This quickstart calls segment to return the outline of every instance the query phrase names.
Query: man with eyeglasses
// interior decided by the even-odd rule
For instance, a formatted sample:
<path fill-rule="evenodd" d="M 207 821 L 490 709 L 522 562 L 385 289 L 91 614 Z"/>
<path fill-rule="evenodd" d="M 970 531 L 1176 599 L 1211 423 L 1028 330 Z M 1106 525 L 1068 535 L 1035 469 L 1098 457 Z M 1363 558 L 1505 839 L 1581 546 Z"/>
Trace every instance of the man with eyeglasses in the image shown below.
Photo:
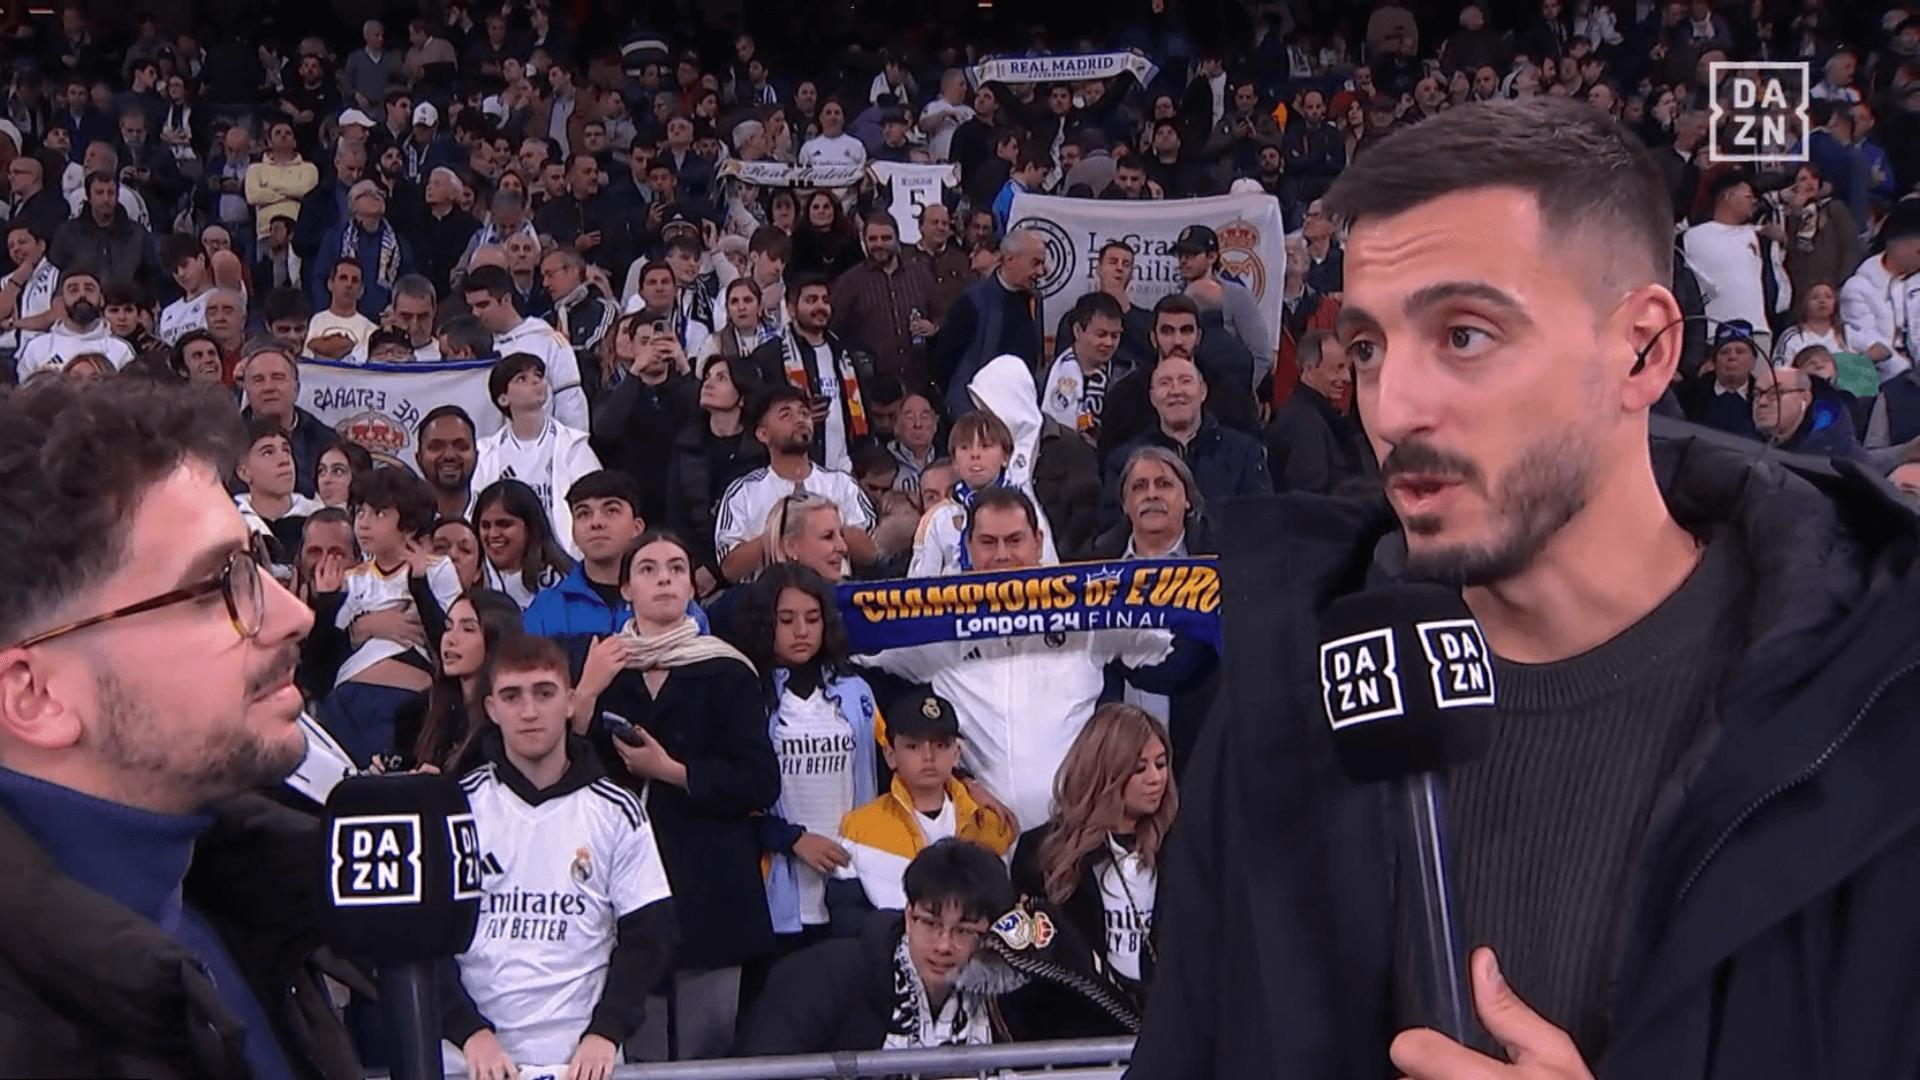
<path fill-rule="evenodd" d="M 1872 466 L 1872 456 L 1857 440 L 1852 418 L 1842 406 L 1815 397 L 1809 373 L 1789 365 L 1770 367 L 1762 365 L 1754 371 L 1753 421 L 1761 439 L 1783 451 L 1826 458 L 1844 458 Z M 1889 465 L 1897 463 L 1902 457 L 1896 457 Z"/>
<path fill-rule="evenodd" d="M 0 862 L 0 996 L 11 1036 L 0 1039 L 0 1075 L 236 1075 L 243 1070 L 262 1078 L 361 1076 L 351 1044 L 333 1013 L 313 960 L 312 820 L 256 794 L 286 778 L 306 753 L 294 673 L 313 615 L 254 562 L 248 528 L 222 484 L 245 438 L 231 403 L 142 380 L 48 380 L 21 389 L 0 404 L 0 644 Z"/>
<path fill-rule="evenodd" d="M 749 1019 L 742 1052 L 748 1056 L 782 1055 L 992 1043 L 994 1035 L 990 1018 L 992 993 L 1019 985 L 1018 978 L 991 979 L 979 946 L 997 918 L 1013 908 L 1016 897 L 1003 862 L 991 850 L 969 841 L 946 839 L 925 848 L 907 866 L 903 881 L 907 903 L 905 911 L 879 911 L 869 915 L 860 938 L 841 938 L 810 947 L 779 962 Z"/>
<path fill-rule="evenodd" d="M 31 156 L 21 156 L 14 159 L 7 167 L 10 196 L 8 221 L 14 223 L 24 222 L 36 227 L 37 235 L 49 238 L 72 217 L 71 208 L 58 190 L 48 188 L 44 182 L 44 168 L 38 158 Z"/>

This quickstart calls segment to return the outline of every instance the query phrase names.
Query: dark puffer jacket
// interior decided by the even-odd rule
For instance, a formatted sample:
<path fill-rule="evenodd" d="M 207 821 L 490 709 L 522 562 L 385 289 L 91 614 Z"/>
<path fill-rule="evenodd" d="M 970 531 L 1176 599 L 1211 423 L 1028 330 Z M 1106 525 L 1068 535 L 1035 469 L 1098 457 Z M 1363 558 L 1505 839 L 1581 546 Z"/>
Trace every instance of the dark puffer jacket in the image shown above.
<path fill-rule="evenodd" d="M 151 1080 L 252 1080 L 239 1041 L 244 1032 L 194 955 L 153 923 L 72 879 L 11 818 L 0 814 L 0 1074 L 9 1077 L 136 1077 Z M 245 797 L 219 807 L 216 826 L 198 842 L 185 886 L 186 898 L 210 923 L 267 1013 L 290 1066 L 301 1080 L 357 1080 L 362 1074 L 346 1031 L 335 1017 L 319 975 L 324 960 L 314 936 L 321 849 L 315 819 L 259 797 Z M 327 971 L 354 977 L 335 961 Z"/>
<path fill-rule="evenodd" d="M 1605 1050 L 1589 1064 L 1598 1080 L 1785 1080 L 1920 1076 L 1920 920 L 1913 912 L 1920 867 L 1920 772 L 1920 583 L 1913 571 L 1920 524 L 1885 483 L 1841 462 L 1835 476 L 1804 475 L 1697 438 L 1654 443 L 1654 466 L 1674 518 L 1693 532 L 1730 524 L 1743 538 L 1757 589 L 1743 652 L 1726 669 L 1689 768 L 1667 781 L 1645 833 L 1614 978 L 1614 1013 Z M 1317 703 L 1315 610 L 1329 597 L 1358 587 L 1392 520 L 1384 505 L 1290 495 L 1239 502 L 1221 540 L 1224 632 L 1231 641 L 1222 700 L 1184 785 L 1181 822 L 1168 851 L 1156 913 L 1161 959 L 1145 1029 L 1131 1063 L 1134 1080 L 1293 1076 L 1376 1080 L 1388 1072 L 1391 967 L 1396 923 L 1384 798 L 1344 780 Z"/>

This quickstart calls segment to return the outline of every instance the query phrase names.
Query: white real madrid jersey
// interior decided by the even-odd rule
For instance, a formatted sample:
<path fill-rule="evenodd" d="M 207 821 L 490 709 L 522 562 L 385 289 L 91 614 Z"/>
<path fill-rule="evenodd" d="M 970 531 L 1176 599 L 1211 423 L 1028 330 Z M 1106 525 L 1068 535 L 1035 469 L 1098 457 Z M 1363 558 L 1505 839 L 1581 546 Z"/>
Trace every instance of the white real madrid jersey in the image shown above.
<path fill-rule="evenodd" d="M 491 763 L 463 777 L 482 848 L 483 892 L 478 927 L 470 949 L 456 958 L 462 984 L 514 1062 L 529 1065 L 569 1062 L 603 992 L 619 919 L 672 895 L 645 810 L 636 796 L 603 777 L 532 806 L 502 782 Z"/>

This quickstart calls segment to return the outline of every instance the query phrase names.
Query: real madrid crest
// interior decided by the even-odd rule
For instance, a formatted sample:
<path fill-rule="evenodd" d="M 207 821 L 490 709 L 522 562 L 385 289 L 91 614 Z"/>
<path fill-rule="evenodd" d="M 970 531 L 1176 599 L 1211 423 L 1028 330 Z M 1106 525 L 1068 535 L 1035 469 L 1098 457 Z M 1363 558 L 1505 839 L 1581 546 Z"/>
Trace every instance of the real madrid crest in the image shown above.
<path fill-rule="evenodd" d="M 1032 914 L 1033 928 L 1033 946 L 1040 949 L 1046 949 L 1056 937 L 1056 931 L 1054 925 L 1048 914 L 1042 911 Z"/>
<path fill-rule="evenodd" d="M 592 875 L 592 858 L 589 849 L 585 847 L 581 847 L 576 850 L 575 855 L 570 867 L 571 876 L 579 883 L 584 884 L 588 882 Z"/>
<path fill-rule="evenodd" d="M 941 714 L 938 700 L 932 697 L 928 697 L 923 700 L 921 712 L 927 719 L 938 719 Z"/>
<path fill-rule="evenodd" d="M 1016 950 L 1025 950 L 1033 945 L 1035 933 L 1035 926 L 1032 917 L 1024 910 L 1016 909 L 1005 914 L 993 924 L 992 929 L 1009 948 Z"/>

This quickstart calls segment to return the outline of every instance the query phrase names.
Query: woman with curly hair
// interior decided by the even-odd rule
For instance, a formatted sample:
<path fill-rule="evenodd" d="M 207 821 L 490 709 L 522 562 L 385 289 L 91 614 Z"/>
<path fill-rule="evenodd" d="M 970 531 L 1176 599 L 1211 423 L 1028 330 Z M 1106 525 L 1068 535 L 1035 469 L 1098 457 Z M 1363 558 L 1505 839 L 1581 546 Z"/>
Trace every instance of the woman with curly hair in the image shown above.
<path fill-rule="evenodd" d="M 1015 887 L 1057 909 L 1091 943 L 1117 981 L 1143 1001 L 1156 962 L 1153 926 L 1158 870 L 1165 840 L 1179 809 L 1166 729 L 1143 709 L 1114 702 L 1097 709 L 1071 747 L 1057 775 L 1049 821 L 1021 837 L 1012 865 Z"/>
<path fill-rule="evenodd" d="M 768 566 L 747 588 L 738 614 L 739 638 L 760 674 L 769 709 L 768 730 L 781 770 L 781 796 L 760 820 L 763 849 L 771 858 L 767 882 L 768 905 L 779 940 L 776 956 L 827 936 L 829 923 L 825 883 L 852 860 L 835 838 L 845 815 L 877 797 L 874 732 L 876 708 L 869 684 L 847 670 L 848 636 L 836 604 L 834 586 L 817 572 L 799 563 L 783 562 Z"/>

